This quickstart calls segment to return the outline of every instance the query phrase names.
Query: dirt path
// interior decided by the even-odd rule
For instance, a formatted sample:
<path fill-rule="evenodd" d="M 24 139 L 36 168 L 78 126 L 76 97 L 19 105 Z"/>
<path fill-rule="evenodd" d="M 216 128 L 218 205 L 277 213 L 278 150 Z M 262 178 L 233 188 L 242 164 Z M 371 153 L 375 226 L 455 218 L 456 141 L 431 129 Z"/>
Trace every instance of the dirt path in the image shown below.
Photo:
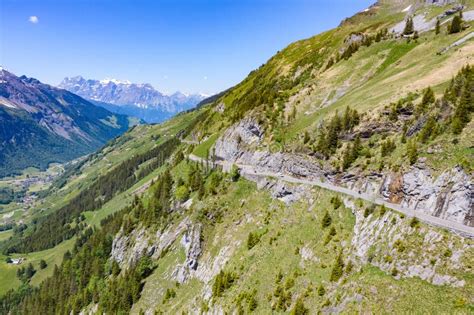
<path fill-rule="evenodd" d="M 316 186 L 347 195 L 356 198 L 362 199 L 378 205 L 384 205 L 385 207 L 402 213 L 409 217 L 416 217 L 422 221 L 431 225 L 444 228 L 458 234 L 472 238 L 474 238 L 474 228 L 455 222 L 432 216 L 425 213 L 423 211 L 401 207 L 400 205 L 389 202 L 375 195 L 354 191 L 350 189 L 332 184 L 327 182 L 297 178 L 289 175 L 269 172 L 257 172 L 253 166 L 249 165 L 244 165 L 232 163 L 227 161 L 216 161 L 215 164 L 218 165 L 223 166 L 224 170 L 228 170 L 235 164 L 240 170 L 241 174 L 248 174 L 254 176 L 275 177 L 286 182 Z M 207 163 L 206 159 L 190 154 L 189 159 L 196 162 L 202 162 Z"/>

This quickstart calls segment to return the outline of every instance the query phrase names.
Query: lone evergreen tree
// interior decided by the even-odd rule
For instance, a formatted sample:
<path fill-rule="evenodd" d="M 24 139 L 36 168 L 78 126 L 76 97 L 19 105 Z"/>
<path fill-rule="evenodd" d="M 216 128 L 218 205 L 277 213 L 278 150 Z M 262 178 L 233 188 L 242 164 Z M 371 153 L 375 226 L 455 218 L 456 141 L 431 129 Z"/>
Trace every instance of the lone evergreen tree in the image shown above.
<path fill-rule="evenodd" d="M 407 154 L 410 164 L 412 165 L 416 162 L 418 158 L 418 154 L 416 142 L 413 140 L 409 142 L 407 146 Z"/>
<path fill-rule="evenodd" d="M 457 33 L 462 31 L 462 18 L 458 15 L 456 15 L 453 19 L 450 26 L 448 28 L 448 33 L 450 34 Z"/>
<path fill-rule="evenodd" d="M 414 33 L 414 28 L 413 19 L 410 17 L 408 17 L 406 21 L 405 27 L 403 31 L 403 35 L 409 35 Z"/>
<path fill-rule="evenodd" d="M 435 34 L 438 35 L 440 32 L 440 21 L 441 20 L 437 19 L 435 30 Z"/>
<path fill-rule="evenodd" d="M 342 277 L 344 268 L 344 263 L 342 257 L 342 252 L 340 252 L 336 260 L 331 273 L 330 277 L 330 281 L 334 281 L 333 282 L 338 280 Z"/>

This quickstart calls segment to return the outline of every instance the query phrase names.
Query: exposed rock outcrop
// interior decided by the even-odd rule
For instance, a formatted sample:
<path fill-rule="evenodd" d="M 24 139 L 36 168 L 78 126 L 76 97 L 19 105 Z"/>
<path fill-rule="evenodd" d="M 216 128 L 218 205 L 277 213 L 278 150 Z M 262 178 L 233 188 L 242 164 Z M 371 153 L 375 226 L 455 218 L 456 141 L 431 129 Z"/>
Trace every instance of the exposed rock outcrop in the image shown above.
<path fill-rule="evenodd" d="M 469 226 L 474 226 L 473 210 L 474 206 L 473 194 L 474 186 L 469 175 L 465 173 L 461 167 L 456 167 L 443 173 L 435 179 L 429 170 L 421 166 L 413 166 L 406 174 L 391 174 L 387 176 L 383 182 L 380 190 L 382 195 L 388 200 L 398 202 L 403 206 L 408 208 L 419 209 L 429 214 L 449 220 L 465 224 Z"/>
<path fill-rule="evenodd" d="M 474 247 L 469 242 L 458 244 L 452 237 L 445 237 L 429 227 L 419 228 L 411 227 L 407 220 L 403 220 L 394 212 L 387 212 L 381 216 L 377 213 L 365 217 L 362 209 L 360 209 L 350 200 L 343 201 L 347 207 L 351 208 L 356 218 L 351 246 L 352 260 L 359 264 L 370 263 L 391 274 L 398 278 L 418 277 L 435 285 L 449 285 L 457 287 L 465 286 L 465 281 L 457 278 L 455 273 L 467 267 L 462 265 L 462 256 L 467 256 L 474 254 Z M 405 242 L 415 233 L 424 237 L 417 244 L 410 244 Z M 455 258 L 439 254 L 444 252 L 448 249 L 457 253 Z M 417 249 L 426 248 L 421 252 Z"/>
<path fill-rule="evenodd" d="M 231 127 L 216 142 L 215 147 L 215 155 L 217 159 L 223 160 L 235 163 L 254 166 L 258 172 L 286 173 L 302 177 L 316 177 L 323 174 L 321 168 L 315 161 L 309 161 L 307 157 L 303 157 L 295 154 L 279 153 L 272 153 L 260 150 L 256 147 L 260 142 L 263 136 L 263 130 L 253 119 L 245 118 L 239 123 Z"/>
<path fill-rule="evenodd" d="M 180 235 L 187 230 L 191 224 L 190 219 L 186 217 L 177 225 L 171 227 L 163 232 L 158 231 L 154 235 L 144 228 L 138 228 L 134 230 L 128 235 L 124 234 L 123 229 L 119 232 L 113 241 L 111 254 L 111 258 L 119 263 L 122 269 L 126 269 L 138 262 L 140 258 L 146 255 L 150 256 L 156 259 L 173 244 Z"/>
<path fill-rule="evenodd" d="M 295 177 L 316 180 L 322 179 L 338 185 L 369 194 L 375 198 L 381 196 L 388 201 L 399 204 L 403 207 L 421 211 L 434 216 L 464 224 L 470 226 L 474 226 L 474 187 L 471 176 L 465 173 L 460 166 L 446 171 L 434 179 L 430 171 L 421 162 L 403 174 L 381 174 L 377 173 L 363 174 L 340 173 L 333 171 L 324 171 L 316 159 L 312 157 L 286 153 L 272 153 L 262 150 L 260 144 L 263 137 L 263 131 L 256 121 L 250 118 L 245 118 L 227 130 L 222 137 L 217 140 L 214 150 L 217 159 L 223 160 L 241 165 L 250 165 L 255 172 L 262 174 L 287 174 Z M 261 182 L 256 175 L 247 174 L 246 177 L 259 183 L 260 187 L 270 189 L 276 198 L 291 202 L 298 199 L 297 194 L 293 193 L 289 186 L 282 183 L 270 182 Z"/>
<path fill-rule="evenodd" d="M 202 252 L 201 241 L 201 232 L 202 228 L 201 224 L 196 224 L 185 232 L 181 240 L 181 244 L 185 249 L 186 254 L 186 258 L 185 262 L 181 265 L 177 266 L 176 270 L 173 273 L 173 277 L 180 283 L 186 282 L 192 272 L 196 271 L 198 267 L 198 259 Z"/>

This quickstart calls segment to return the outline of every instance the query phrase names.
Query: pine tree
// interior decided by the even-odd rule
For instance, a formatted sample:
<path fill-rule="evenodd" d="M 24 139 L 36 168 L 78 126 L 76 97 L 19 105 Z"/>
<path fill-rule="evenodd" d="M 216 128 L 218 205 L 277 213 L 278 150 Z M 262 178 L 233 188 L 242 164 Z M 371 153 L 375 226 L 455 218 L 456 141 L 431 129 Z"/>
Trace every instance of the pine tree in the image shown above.
<path fill-rule="evenodd" d="M 455 15 L 449 27 L 448 28 L 448 33 L 450 34 L 457 33 L 462 31 L 462 20 L 460 16 L 459 15 Z"/>
<path fill-rule="evenodd" d="M 304 315 L 309 314 L 309 310 L 305 307 L 303 300 L 300 296 L 296 301 L 295 305 L 292 310 L 291 309 L 290 315 Z"/>
<path fill-rule="evenodd" d="M 334 281 L 333 282 L 338 280 L 342 277 L 344 268 L 344 263 L 342 257 L 342 252 L 340 252 L 336 259 L 330 277 L 330 281 Z"/>
<path fill-rule="evenodd" d="M 426 143 L 430 138 L 435 138 L 436 121 L 434 116 L 430 116 L 426 122 L 419 135 L 420 140 L 422 143 Z"/>
<path fill-rule="evenodd" d="M 429 87 L 425 89 L 424 92 L 421 104 L 422 104 L 423 109 L 426 109 L 428 105 L 429 105 L 435 102 L 435 96 L 433 90 Z"/>
<path fill-rule="evenodd" d="M 474 110 L 473 100 L 472 96 L 472 92 L 470 91 L 469 82 L 466 82 L 462 90 L 458 105 L 457 104 L 452 122 L 452 128 L 454 134 L 460 134 L 464 128 L 470 121 L 471 112 Z"/>
<path fill-rule="evenodd" d="M 328 212 L 326 211 L 324 216 L 322 220 L 322 227 L 325 228 L 331 225 L 332 221 L 332 219 Z"/>
<path fill-rule="evenodd" d="M 437 35 L 440 34 L 440 21 L 441 20 L 437 19 L 435 30 L 435 34 Z"/>
<path fill-rule="evenodd" d="M 410 17 L 408 17 L 406 21 L 405 27 L 403 31 L 403 35 L 409 35 L 413 33 L 414 33 L 414 28 L 413 19 Z"/>
<path fill-rule="evenodd" d="M 418 158 L 418 154 L 416 142 L 413 140 L 409 142 L 407 146 L 407 154 L 410 164 L 412 165 L 416 162 Z"/>

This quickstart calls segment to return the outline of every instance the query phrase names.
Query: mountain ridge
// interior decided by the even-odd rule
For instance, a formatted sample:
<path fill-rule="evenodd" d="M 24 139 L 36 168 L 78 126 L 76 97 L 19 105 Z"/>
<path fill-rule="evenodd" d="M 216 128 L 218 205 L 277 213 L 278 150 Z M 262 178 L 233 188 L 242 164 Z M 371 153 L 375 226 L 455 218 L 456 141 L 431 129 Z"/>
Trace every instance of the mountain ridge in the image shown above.
<path fill-rule="evenodd" d="M 110 139 L 123 133 L 133 124 L 128 116 L 114 114 L 85 100 L 80 97 L 65 90 L 42 83 L 36 79 L 23 76 L 19 77 L 3 69 L 0 72 L 0 109 L 2 116 L 1 149 L 1 175 L 11 174 L 30 166 L 36 166 L 43 169 L 51 162 L 64 162 L 97 149 Z M 20 153 L 22 158 L 18 159 Z"/>
<path fill-rule="evenodd" d="M 192 108 L 201 101 L 207 97 L 201 94 L 186 94 L 178 92 L 168 95 L 156 90 L 151 84 L 147 83 L 136 84 L 129 81 L 122 81 L 114 79 L 95 80 L 91 79 L 85 79 L 81 76 L 70 77 L 66 77 L 58 86 L 87 99 L 102 104 L 110 104 L 109 109 L 114 109 L 116 106 L 124 108 L 118 109 L 128 114 L 133 114 L 150 122 L 158 122 L 168 118 L 175 114 Z"/>

